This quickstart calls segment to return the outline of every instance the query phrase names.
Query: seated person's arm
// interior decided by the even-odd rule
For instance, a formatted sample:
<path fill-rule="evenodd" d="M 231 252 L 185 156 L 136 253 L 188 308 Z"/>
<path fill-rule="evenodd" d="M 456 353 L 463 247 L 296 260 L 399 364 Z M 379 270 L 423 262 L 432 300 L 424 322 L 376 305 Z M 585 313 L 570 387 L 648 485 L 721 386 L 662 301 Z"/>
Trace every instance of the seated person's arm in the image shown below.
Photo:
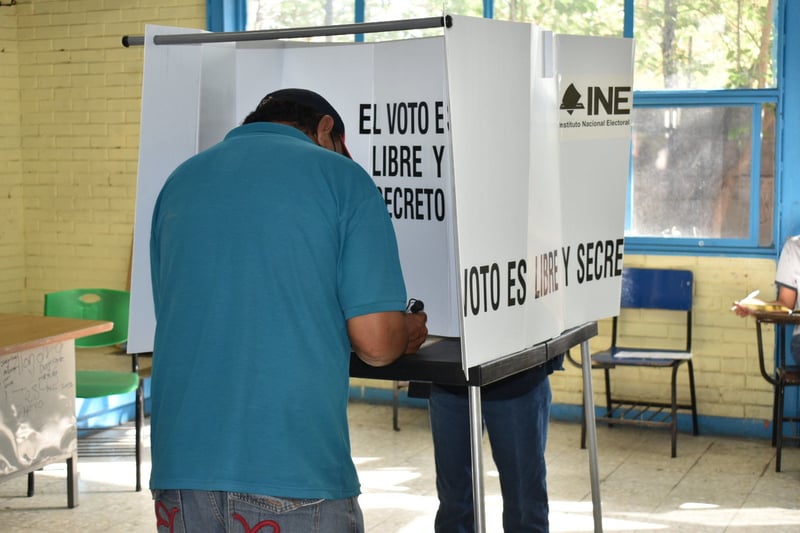
<path fill-rule="evenodd" d="M 797 291 L 790 287 L 783 285 L 778 285 L 778 294 L 775 303 L 786 307 L 793 310 L 795 308 L 797 296 Z"/>
<path fill-rule="evenodd" d="M 426 314 L 422 312 L 413 314 L 395 311 L 368 314 L 354 317 L 347 321 L 347 328 L 353 350 L 362 361 L 372 366 L 384 366 L 393 362 L 404 353 L 415 353 L 427 337 Z"/>
<path fill-rule="evenodd" d="M 778 293 L 775 301 L 765 303 L 770 304 L 781 305 L 794 311 L 797 300 L 797 292 L 794 288 L 786 286 L 787 285 L 778 284 Z M 737 315 L 743 317 L 753 314 L 753 310 L 741 305 L 734 303 L 734 310 Z"/>

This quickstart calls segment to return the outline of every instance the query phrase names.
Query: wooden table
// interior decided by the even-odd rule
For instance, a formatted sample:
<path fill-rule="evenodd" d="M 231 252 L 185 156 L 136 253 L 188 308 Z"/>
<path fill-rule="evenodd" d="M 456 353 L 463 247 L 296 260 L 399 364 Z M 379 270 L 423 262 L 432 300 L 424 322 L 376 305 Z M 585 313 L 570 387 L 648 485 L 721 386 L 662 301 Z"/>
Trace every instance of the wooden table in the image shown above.
<path fill-rule="evenodd" d="M 795 435 L 784 435 L 783 428 L 784 422 L 800 422 L 800 415 L 784 416 L 785 388 L 790 387 L 800 387 L 800 365 L 796 362 L 792 364 L 787 363 L 787 352 L 791 350 L 787 343 L 786 328 L 793 328 L 800 325 L 800 313 L 762 312 L 757 312 L 752 314 L 756 321 L 757 343 L 759 358 L 759 366 L 761 374 L 773 387 L 773 410 L 772 443 L 776 448 L 776 473 L 781 471 L 782 448 L 784 440 L 800 442 L 800 436 Z M 762 324 L 773 324 L 776 330 L 776 355 L 773 361 L 772 372 L 768 371 L 763 345 Z"/>
<path fill-rule="evenodd" d="M 757 335 L 760 369 L 762 375 L 772 386 L 776 385 L 774 373 L 767 372 L 765 361 L 765 355 L 763 349 L 763 345 L 762 324 L 773 324 L 778 332 L 777 343 L 777 358 L 775 362 L 775 370 L 788 367 L 786 358 L 788 347 L 786 346 L 783 328 L 789 327 L 790 328 L 800 325 L 800 313 L 764 312 L 755 312 L 752 316 L 756 319 Z"/>
<path fill-rule="evenodd" d="M 78 505 L 77 475 L 77 434 L 75 412 L 75 350 L 74 339 L 112 330 L 113 322 L 10 314 L 0 314 L 0 481 L 32 472 L 52 463 L 67 460 L 67 506 L 72 508 Z M 29 496 L 33 488 L 29 485 Z"/>

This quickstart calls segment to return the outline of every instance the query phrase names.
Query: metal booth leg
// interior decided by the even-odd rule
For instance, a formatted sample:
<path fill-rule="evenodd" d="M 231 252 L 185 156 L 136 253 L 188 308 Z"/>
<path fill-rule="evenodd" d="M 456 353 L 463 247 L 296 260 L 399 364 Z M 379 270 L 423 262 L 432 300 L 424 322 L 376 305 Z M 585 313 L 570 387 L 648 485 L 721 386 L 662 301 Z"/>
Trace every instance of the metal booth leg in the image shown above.
<path fill-rule="evenodd" d="M 485 533 L 485 517 L 483 471 L 482 440 L 482 423 L 481 394 L 479 386 L 468 386 L 469 396 L 470 427 L 472 462 L 473 500 L 475 523 L 475 533 Z"/>
<path fill-rule="evenodd" d="M 590 475 L 593 508 L 594 528 L 595 533 L 602 533 L 602 515 L 598 467 L 596 426 L 591 367 L 591 356 L 589 350 L 589 343 L 587 339 L 581 343 L 581 354 L 584 400 L 584 407 L 586 430 L 588 444 Z"/>

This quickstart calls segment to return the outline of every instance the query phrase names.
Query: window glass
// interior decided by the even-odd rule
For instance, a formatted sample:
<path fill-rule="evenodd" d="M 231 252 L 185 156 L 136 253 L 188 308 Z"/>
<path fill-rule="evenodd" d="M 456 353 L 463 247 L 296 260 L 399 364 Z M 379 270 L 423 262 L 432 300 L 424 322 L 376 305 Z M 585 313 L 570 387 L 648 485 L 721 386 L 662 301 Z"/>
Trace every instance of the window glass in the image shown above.
<path fill-rule="evenodd" d="M 354 22 L 354 0 L 247 0 L 247 30 L 262 30 L 350 24 Z M 351 34 L 343 36 L 314 37 L 306 40 L 319 41 L 353 41 L 353 36 Z"/>
<path fill-rule="evenodd" d="M 771 203 L 774 174 L 774 119 L 773 106 L 764 106 L 756 127 L 763 126 L 760 177 L 754 184 L 761 191 L 754 191 L 751 150 L 754 127 L 752 106 L 733 106 L 729 107 L 679 107 L 634 109 L 634 128 L 632 152 L 632 180 L 630 193 L 631 217 L 626 236 L 704 239 L 750 239 L 751 194 L 761 192 L 761 210 L 758 241 L 768 244 L 771 240 L 772 214 Z"/>
<path fill-rule="evenodd" d="M 635 90 L 683 89 L 768 88 L 775 87 L 774 59 L 774 13 L 767 9 L 777 3 L 770 0 L 716 0 L 688 2 L 684 0 L 647 0 L 634 2 L 634 35 L 636 43 Z"/>
<path fill-rule="evenodd" d="M 603 36 L 623 36 L 624 0 L 517 0 L 515 1 L 494 2 L 494 19 L 528 22 L 558 33 Z"/>
<path fill-rule="evenodd" d="M 247 0 L 247 30 L 257 30 L 351 24 L 355 21 L 355 0 Z M 379 22 L 441 16 L 443 13 L 481 17 L 483 12 L 483 0 L 413 0 L 409 1 L 365 0 L 365 22 Z M 374 33 L 365 34 L 364 39 L 370 41 L 412 38 L 443 34 L 441 28 Z M 338 36 L 313 37 L 306 40 L 317 41 L 352 42 L 354 38 L 353 34 Z"/>
<path fill-rule="evenodd" d="M 770 104 L 762 106 L 761 121 L 762 133 L 760 139 L 760 167 L 759 180 L 760 190 L 758 211 L 759 215 L 758 226 L 758 246 L 770 246 L 774 243 L 773 234 L 774 221 L 775 191 L 776 187 L 775 180 L 775 174 L 776 148 L 775 143 L 776 135 L 775 104 Z"/>
<path fill-rule="evenodd" d="M 401 20 L 441 16 L 445 14 L 482 17 L 483 11 L 483 0 L 417 0 L 409 1 L 365 0 L 365 22 L 372 22 L 394 20 Z M 365 40 L 370 41 L 403 39 L 436 35 L 442 35 L 442 28 L 437 29 L 413 30 L 394 32 L 385 32 L 365 35 Z"/>

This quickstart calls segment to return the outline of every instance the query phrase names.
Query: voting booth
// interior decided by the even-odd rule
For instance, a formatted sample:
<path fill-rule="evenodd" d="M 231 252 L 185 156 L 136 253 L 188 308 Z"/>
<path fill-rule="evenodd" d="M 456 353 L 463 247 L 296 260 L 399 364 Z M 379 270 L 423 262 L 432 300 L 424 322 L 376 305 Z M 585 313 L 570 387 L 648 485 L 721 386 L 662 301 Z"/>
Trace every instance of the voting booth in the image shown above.
<path fill-rule="evenodd" d="M 632 105 L 632 40 L 626 39 L 558 35 L 529 24 L 453 16 L 440 37 L 369 43 L 312 43 L 281 40 L 155 45 L 155 36 L 198 33 L 194 30 L 157 26 L 146 28 L 142 119 L 132 276 L 132 296 L 128 351 L 152 352 L 154 321 L 149 266 L 150 219 L 157 194 L 171 171 L 186 159 L 220 141 L 272 90 L 289 87 L 309 88 L 325 96 L 344 118 L 350 154 L 372 175 L 395 227 L 409 297 L 424 300 L 430 335 L 461 338 L 464 369 L 533 346 L 573 326 L 618 313 Z"/>
<path fill-rule="evenodd" d="M 394 226 L 409 297 L 424 300 L 430 334 L 459 343 L 461 371 L 467 377 L 472 369 L 531 353 L 561 353 L 570 347 L 568 330 L 619 313 L 632 109 L 633 44 L 630 39 L 559 35 L 530 24 L 455 16 L 437 18 L 442 36 L 381 42 L 313 43 L 254 37 L 251 32 L 209 34 L 183 28 L 148 26 L 142 43 L 145 47 L 141 131 L 128 345 L 128 352 L 152 352 L 155 325 L 149 266 L 150 223 L 155 200 L 167 176 L 184 160 L 222 140 L 270 91 L 293 86 L 322 93 L 342 115 L 350 155 L 370 173 Z M 482 496 L 480 454 L 480 387 L 466 379 L 470 387 L 471 425 L 477 530 L 482 530 Z M 596 531 L 600 516 L 590 369 L 587 352 L 583 367 Z M 581 351 L 589 351 L 585 336 L 581 338 Z M 356 34 L 371 24 L 354 25 Z"/>

